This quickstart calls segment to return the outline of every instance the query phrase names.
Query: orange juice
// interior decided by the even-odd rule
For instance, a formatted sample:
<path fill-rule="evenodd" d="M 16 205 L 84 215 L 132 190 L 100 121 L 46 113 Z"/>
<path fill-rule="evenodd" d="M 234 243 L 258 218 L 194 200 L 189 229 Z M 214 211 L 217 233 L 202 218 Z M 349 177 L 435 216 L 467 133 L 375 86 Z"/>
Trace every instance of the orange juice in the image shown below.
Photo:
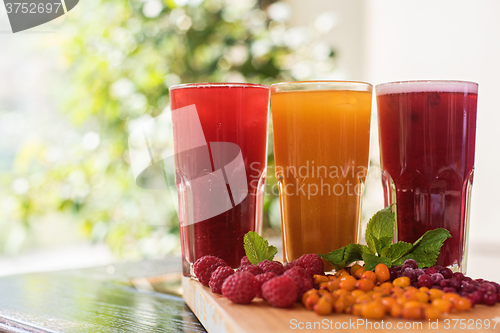
<path fill-rule="evenodd" d="M 329 81 L 331 82 L 307 82 L 285 83 L 273 85 L 271 89 L 271 102 L 273 126 L 276 175 L 279 186 L 284 260 L 289 263 L 306 253 L 325 253 L 359 240 L 362 192 L 368 168 L 372 86 L 366 83 Z"/>

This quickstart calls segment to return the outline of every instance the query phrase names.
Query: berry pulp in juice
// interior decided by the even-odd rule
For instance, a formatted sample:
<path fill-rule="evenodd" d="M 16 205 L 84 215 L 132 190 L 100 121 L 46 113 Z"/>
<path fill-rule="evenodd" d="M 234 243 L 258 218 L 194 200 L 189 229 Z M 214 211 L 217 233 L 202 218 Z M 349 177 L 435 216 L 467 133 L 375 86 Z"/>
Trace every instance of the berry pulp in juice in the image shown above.
<path fill-rule="evenodd" d="M 265 178 L 267 154 L 267 136 L 269 91 L 268 86 L 239 84 L 203 84 L 199 85 L 193 84 L 171 90 L 171 106 L 172 110 L 195 104 L 206 142 L 227 142 L 237 144 L 241 150 L 245 166 L 248 188 L 248 194 L 242 202 L 226 212 L 200 222 L 189 224 L 183 222 L 184 214 L 179 215 L 181 226 L 180 232 L 183 255 L 183 267 L 184 275 L 189 276 L 189 266 L 199 258 L 206 255 L 214 255 L 224 260 L 232 267 L 238 267 L 241 259 L 245 254 L 243 246 L 243 237 L 249 231 L 260 231 L 262 208 L 263 189 Z M 184 165 L 177 169 L 177 188 L 189 186 L 181 175 L 182 169 L 191 167 Z M 184 209 L 196 209 L 200 208 L 193 205 Z M 187 163 L 199 162 L 195 159 L 190 159 Z M 176 161 L 178 166 L 185 161 Z M 215 170 L 206 170 L 210 172 Z"/>
<path fill-rule="evenodd" d="M 417 87 L 404 92 L 382 94 L 377 88 L 377 95 L 379 120 L 382 175 L 386 205 L 397 202 L 397 237 L 399 241 L 414 242 L 427 231 L 436 228 L 446 228 L 452 237 L 445 241 L 437 261 L 438 265 L 446 266 L 461 265 L 467 250 L 467 225 L 474 165 L 477 94 L 477 85 L 474 93 L 443 85 L 440 91 L 423 91 Z"/>

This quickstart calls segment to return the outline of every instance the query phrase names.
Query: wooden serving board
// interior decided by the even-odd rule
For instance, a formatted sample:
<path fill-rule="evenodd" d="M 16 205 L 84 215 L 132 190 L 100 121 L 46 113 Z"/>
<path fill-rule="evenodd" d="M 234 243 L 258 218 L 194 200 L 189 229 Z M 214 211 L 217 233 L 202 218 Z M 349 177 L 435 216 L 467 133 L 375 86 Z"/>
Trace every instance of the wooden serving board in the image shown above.
<path fill-rule="evenodd" d="M 221 295 L 213 294 L 209 288 L 203 286 L 197 281 L 184 277 L 182 278 L 183 298 L 209 333 L 241 333 L 252 332 L 265 333 L 269 332 L 324 331 L 340 330 L 344 332 L 382 332 L 386 331 L 423 332 L 454 332 L 474 329 L 473 332 L 500 332 L 500 305 L 489 307 L 480 305 L 466 312 L 445 315 L 437 321 L 409 321 L 387 317 L 381 321 L 369 320 L 356 316 L 344 314 L 333 314 L 326 316 L 320 316 L 304 308 L 301 304 L 297 303 L 290 309 L 280 309 L 271 307 L 265 302 L 261 300 L 255 300 L 246 306 L 233 303 Z M 484 328 L 489 319 L 489 329 Z"/>

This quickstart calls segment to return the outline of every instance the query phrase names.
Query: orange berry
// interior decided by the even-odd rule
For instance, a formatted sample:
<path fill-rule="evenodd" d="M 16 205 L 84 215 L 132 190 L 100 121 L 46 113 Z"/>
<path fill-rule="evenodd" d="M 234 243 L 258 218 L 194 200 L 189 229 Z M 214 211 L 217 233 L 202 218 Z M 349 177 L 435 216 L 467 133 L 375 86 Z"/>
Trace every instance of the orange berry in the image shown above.
<path fill-rule="evenodd" d="M 430 289 L 429 292 L 429 296 L 431 301 L 433 301 L 435 299 L 440 299 L 444 294 L 444 292 L 442 290 L 438 289 Z"/>
<path fill-rule="evenodd" d="M 349 275 L 347 276 L 343 276 L 341 279 L 340 285 L 339 285 L 341 289 L 346 289 L 344 290 L 350 291 L 354 290 L 357 281 L 355 277 Z"/>
<path fill-rule="evenodd" d="M 340 313 L 344 312 L 345 309 L 349 306 L 353 304 L 355 302 L 346 295 L 343 296 L 340 296 L 334 303 L 334 308 L 335 312 Z"/>
<path fill-rule="evenodd" d="M 334 279 L 333 279 L 328 282 L 327 289 L 331 292 L 332 292 L 339 289 L 341 287 L 339 286 L 341 281 L 339 278 L 334 277 Z"/>
<path fill-rule="evenodd" d="M 397 303 L 395 299 L 391 297 L 383 297 L 380 299 L 381 303 L 385 306 L 386 313 L 390 314 L 392 307 Z"/>
<path fill-rule="evenodd" d="M 429 293 L 430 289 L 426 287 L 421 287 L 420 286 L 419 291 L 427 293 Z"/>
<path fill-rule="evenodd" d="M 354 304 L 352 307 L 351 315 L 352 314 L 357 316 L 361 316 L 362 314 L 362 310 L 363 304 Z"/>
<path fill-rule="evenodd" d="M 379 263 L 375 268 L 375 273 L 378 281 L 382 283 L 390 279 L 390 273 L 388 267 L 383 263 Z"/>
<path fill-rule="evenodd" d="M 365 292 L 374 289 L 375 285 L 373 281 L 369 279 L 361 279 L 356 281 L 355 287 L 360 290 L 365 291 Z"/>
<path fill-rule="evenodd" d="M 409 278 L 405 276 L 397 278 L 393 281 L 393 285 L 396 287 L 400 287 L 402 288 L 410 286 L 411 282 Z"/>
<path fill-rule="evenodd" d="M 381 284 L 380 283 L 380 287 L 384 289 L 392 289 L 393 287 L 393 286 L 392 282 L 385 282 Z"/>
<path fill-rule="evenodd" d="M 424 309 L 424 318 L 430 320 L 434 320 L 438 319 L 441 315 L 442 314 L 440 310 L 436 308 L 431 306 Z"/>
<path fill-rule="evenodd" d="M 356 297 L 356 303 L 367 303 L 372 301 L 372 300 L 371 296 L 370 296 L 366 294 Z"/>
<path fill-rule="evenodd" d="M 421 303 L 427 303 L 429 300 L 429 295 L 426 293 L 421 291 L 417 291 L 419 292 L 415 293 L 416 299 Z"/>
<path fill-rule="evenodd" d="M 385 306 L 379 301 L 373 301 L 363 305 L 362 310 L 362 316 L 369 319 L 380 319 L 384 317 L 385 313 Z"/>
<path fill-rule="evenodd" d="M 377 282 L 377 278 L 375 273 L 371 271 L 366 271 L 362 274 L 361 278 L 364 279 L 369 279 L 373 282 L 375 283 Z"/>
<path fill-rule="evenodd" d="M 323 282 L 328 282 L 328 278 L 327 276 L 315 274 L 314 276 L 313 274 L 313 279 L 316 284 L 319 284 Z"/>
<path fill-rule="evenodd" d="M 356 263 L 357 264 L 355 264 L 351 267 L 350 267 L 349 271 L 352 276 L 356 270 L 362 267 L 362 266 Z"/>
<path fill-rule="evenodd" d="M 303 302 L 304 306 L 309 310 L 314 310 L 315 305 L 317 304 L 320 298 L 319 294 L 315 293 L 317 294 L 310 294 Z"/>
<path fill-rule="evenodd" d="M 392 317 L 396 318 L 401 316 L 402 312 L 402 306 L 400 304 L 396 303 L 391 307 L 390 313 L 391 317 Z"/>
<path fill-rule="evenodd" d="M 431 304 L 433 304 L 431 305 L 444 313 L 450 312 L 452 305 L 453 304 L 449 301 L 444 299 L 434 299 Z"/>
<path fill-rule="evenodd" d="M 454 308 L 459 311 L 465 311 L 471 308 L 472 305 L 468 298 L 462 297 L 460 297 L 453 305 Z"/>
<path fill-rule="evenodd" d="M 319 315 L 326 315 L 331 313 L 332 311 L 332 304 L 329 299 L 326 298 L 328 297 L 321 297 L 317 303 L 314 307 L 314 311 Z"/>
<path fill-rule="evenodd" d="M 409 290 L 408 290 L 403 293 L 402 297 L 408 301 L 415 301 L 417 300 L 417 296 L 416 293 Z"/>
<path fill-rule="evenodd" d="M 405 319 L 412 319 L 416 320 L 417 319 L 421 319 L 423 314 L 422 305 L 417 301 L 411 301 L 406 303 L 403 307 L 402 312 L 402 317 Z"/>
<path fill-rule="evenodd" d="M 453 304 L 457 302 L 461 297 L 457 294 L 453 293 L 444 293 L 442 297 L 441 298 L 449 301 Z"/>
<path fill-rule="evenodd" d="M 303 304 L 305 305 L 306 299 L 310 296 L 314 294 L 318 295 L 319 297 L 318 291 L 315 289 L 311 289 L 309 290 L 308 290 L 303 294 L 302 299 Z"/>
<path fill-rule="evenodd" d="M 365 271 L 365 268 L 363 267 L 361 267 L 355 271 L 350 271 L 355 273 L 352 275 L 358 279 L 361 279 L 362 276 Z"/>
<path fill-rule="evenodd" d="M 348 291 L 344 289 L 339 289 L 335 291 L 331 294 L 335 297 L 333 298 L 337 298 L 341 296 L 345 296 L 345 295 L 349 294 L 349 291 Z"/>

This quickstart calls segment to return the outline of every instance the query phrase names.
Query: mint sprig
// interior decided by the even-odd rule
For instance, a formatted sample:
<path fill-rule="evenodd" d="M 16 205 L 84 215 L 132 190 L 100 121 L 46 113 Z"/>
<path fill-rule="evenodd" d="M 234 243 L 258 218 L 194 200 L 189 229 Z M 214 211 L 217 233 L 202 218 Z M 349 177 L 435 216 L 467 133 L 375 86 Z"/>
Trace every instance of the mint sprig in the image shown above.
<path fill-rule="evenodd" d="M 272 261 L 277 253 L 277 247 L 269 245 L 267 240 L 260 236 L 256 232 L 250 231 L 245 234 L 244 239 L 244 248 L 247 256 L 249 260 L 252 264 L 256 265 L 262 261 L 268 259 L 266 260 Z"/>
<path fill-rule="evenodd" d="M 401 265 L 406 259 L 413 259 L 417 261 L 419 268 L 429 267 L 435 264 L 441 248 L 445 240 L 451 237 L 450 233 L 446 229 L 440 228 L 428 231 L 412 244 L 404 242 L 392 243 L 395 225 L 395 215 L 393 211 L 393 205 L 390 205 L 375 214 L 370 220 L 367 226 L 365 237 L 367 245 L 351 244 L 326 254 L 319 254 L 320 257 L 328 261 L 337 269 L 343 268 L 355 261 L 365 261 L 365 270 L 373 270 L 377 264 L 384 263 L 389 267 L 393 265 Z"/>

